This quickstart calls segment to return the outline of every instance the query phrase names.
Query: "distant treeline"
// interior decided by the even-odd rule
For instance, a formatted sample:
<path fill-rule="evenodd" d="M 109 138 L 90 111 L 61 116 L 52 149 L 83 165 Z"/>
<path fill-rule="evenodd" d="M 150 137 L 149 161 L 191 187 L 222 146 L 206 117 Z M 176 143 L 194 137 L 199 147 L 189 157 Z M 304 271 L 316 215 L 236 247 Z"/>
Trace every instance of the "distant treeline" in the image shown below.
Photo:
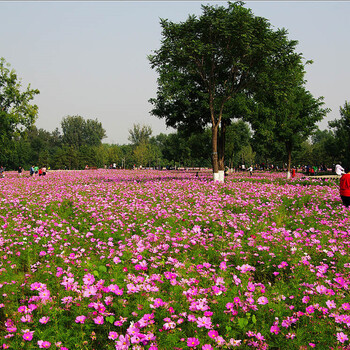
<path fill-rule="evenodd" d="M 174 133 L 152 136 L 151 126 L 135 124 L 129 131 L 129 144 L 108 144 L 102 142 L 106 135 L 102 125 L 98 120 L 85 119 L 80 116 L 66 116 L 61 123 L 61 130 L 57 129 L 51 132 L 33 126 L 25 134 L 13 138 L 2 150 L 0 154 L 0 162 L 7 170 L 16 169 L 21 166 L 27 171 L 31 165 L 45 166 L 54 169 L 83 169 L 87 166 L 92 167 L 102 167 L 116 164 L 117 168 L 148 167 L 172 167 L 176 166 L 197 167 L 211 167 L 211 131 L 209 127 L 200 133 L 187 134 L 180 131 Z M 227 128 L 225 155 L 226 165 L 230 168 L 237 167 L 241 164 L 252 165 L 264 163 L 277 165 L 282 167 L 286 158 L 286 153 L 284 145 L 277 142 L 266 142 L 257 135 L 253 133 L 248 123 L 239 120 L 231 123 Z M 312 136 L 296 146 L 293 152 L 293 165 L 325 165 L 330 167 L 335 163 L 341 161 L 344 165 L 349 164 L 349 134 L 346 134 L 346 127 L 344 115 L 348 115 L 349 109 L 347 103 L 343 110 L 341 119 L 331 123 L 331 128 L 327 130 L 317 130 Z"/>

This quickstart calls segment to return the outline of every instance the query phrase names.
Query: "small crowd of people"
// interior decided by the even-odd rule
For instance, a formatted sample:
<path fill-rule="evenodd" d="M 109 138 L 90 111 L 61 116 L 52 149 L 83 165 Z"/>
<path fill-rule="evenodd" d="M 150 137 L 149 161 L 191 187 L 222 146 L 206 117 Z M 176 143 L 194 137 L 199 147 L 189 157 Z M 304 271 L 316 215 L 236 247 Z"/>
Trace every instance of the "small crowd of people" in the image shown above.
<path fill-rule="evenodd" d="M 38 168 L 40 167 L 32 165 L 29 170 L 29 172 L 30 176 L 34 176 L 38 175 L 39 176 L 45 176 L 47 173 L 47 169 L 45 166 Z M 5 177 L 5 167 L 1 166 L 0 169 L 0 177 Z M 21 176 L 23 175 L 24 170 L 20 165 L 17 170 L 18 175 Z"/>
<path fill-rule="evenodd" d="M 37 166 L 32 165 L 29 171 L 31 177 L 32 176 L 45 176 L 47 172 L 47 168 L 45 166 L 40 168 Z"/>

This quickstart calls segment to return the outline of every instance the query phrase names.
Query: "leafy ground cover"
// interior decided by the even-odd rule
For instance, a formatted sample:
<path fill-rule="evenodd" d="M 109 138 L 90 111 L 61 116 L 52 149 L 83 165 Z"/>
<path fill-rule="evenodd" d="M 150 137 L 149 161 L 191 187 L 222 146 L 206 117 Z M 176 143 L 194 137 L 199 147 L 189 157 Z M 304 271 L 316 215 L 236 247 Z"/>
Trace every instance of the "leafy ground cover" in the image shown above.
<path fill-rule="evenodd" d="M 350 305 L 349 289 L 350 283 L 350 210 L 343 207 L 339 197 L 337 180 L 302 179 L 284 180 L 281 174 L 256 173 L 251 177 L 241 173 L 229 175 L 225 184 L 215 184 L 209 180 L 211 175 L 197 177 L 192 173 L 145 171 L 99 170 L 56 172 L 42 178 L 19 178 L 13 173 L 0 180 L 0 346 L 4 349 L 157 349 L 337 349 L 349 349 Z"/>

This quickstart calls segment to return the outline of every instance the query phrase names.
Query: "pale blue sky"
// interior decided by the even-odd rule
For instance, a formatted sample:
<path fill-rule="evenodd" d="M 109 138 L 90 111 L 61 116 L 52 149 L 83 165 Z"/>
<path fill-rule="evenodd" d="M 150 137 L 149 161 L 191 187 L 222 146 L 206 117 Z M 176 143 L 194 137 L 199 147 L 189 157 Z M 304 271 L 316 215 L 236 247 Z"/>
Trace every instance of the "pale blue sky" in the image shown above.
<path fill-rule="evenodd" d="M 209 2 L 193 1 L 109 1 L 44 2 L 0 2 L 0 30 L 1 46 L 0 57 L 4 57 L 17 72 L 25 87 L 29 83 L 41 92 L 34 101 L 39 107 L 37 126 L 51 131 L 60 126 L 61 119 L 68 115 L 77 115 L 100 120 L 107 132 L 108 137 L 104 142 L 127 143 L 128 131 L 134 123 L 144 123 L 152 126 L 154 135 L 163 132 L 168 132 L 163 121 L 149 115 L 151 107 L 147 100 L 155 95 L 157 74 L 150 67 L 146 56 L 160 46 L 161 32 L 158 18 L 166 18 L 176 22 L 186 20 L 189 14 L 201 14 L 201 5 Z M 289 32 L 289 38 L 299 40 L 298 52 L 302 52 L 305 58 L 314 60 L 314 64 L 307 68 L 308 89 L 316 96 L 325 96 L 326 106 L 333 110 L 319 126 L 326 129 L 328 121 L 339 117 L 339 108 L 346 100 L 350 100 L 350 48 L 348 36 L 350 32 L 350 2 L 322 1 L 247 1 L 246 6 L 251 8 L 254 14 L 268 19 L 275 28 L 285 27 Z M 211 4 L 227 5 L 227 2 L 210 1 Z"/>

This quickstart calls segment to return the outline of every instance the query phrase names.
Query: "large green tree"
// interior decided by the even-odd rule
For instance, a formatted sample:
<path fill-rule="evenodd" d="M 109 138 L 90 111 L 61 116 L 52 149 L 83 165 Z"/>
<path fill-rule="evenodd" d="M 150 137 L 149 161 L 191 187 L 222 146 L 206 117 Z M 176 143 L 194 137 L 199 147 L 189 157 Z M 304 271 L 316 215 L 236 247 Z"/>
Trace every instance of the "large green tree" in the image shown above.
<path fill-rule="evenodd" d="M 265 111 L 267 120 L 268 129 L 272 131 L 274 141 L 284 145 L 286 152 L 287 174 L 287 178 L 291 178 L 292 150 L 299 145 L 309 137 L 317 128 L 316 123 L 324 117 L 328 110 L 323 108 L 322 97 L 316 99 L 312 95 L 303 85 L 304 81 L 300 80 L 295 82 L 295 85 L 284 89 L 277 94 L 269 94 L 267 99 L 264 103 L 268 107 Z M 261 132 L 261 129 L 266 130 L 266 119 L 260 118 L 252 121 L 253 128 Z"/>
<path fill-rule="evenodd" d="M 170 126 L 180 127 L 188 124 L 193 130 L 210 124 L 212 136 L 212 163 L 215 180 L 219 177 L 218 172 L 223 173 L 224 162 L 219 160 L 224 158 L 224 143 L 227 120 L 230 116 L 230 106 L 238 96 L 244 94 L 249 97 L 253 94 L 255 89 L 259 84 L 259 80 L 268 81 L 269 77 L 267 72 L 278 63 L 287 61 L 293 64 L 299 64 L 302 57 L 294 52 L 296 42 L 289 41 L 285 30 L 273 30 L 265 18 L 254 16 L 250 9 L 244 7 L 242 2 L 228 3 L 228 7 L 209 6 L 202 6 L 203 14 L 198 18 L 192 15 L 184 22 L 176 23 L 161 19 L 162 33 L 161 47 L 148 57 L 152 67 L 159 73 L 157 97 L 150 100 L 153 106 L 152 114 L 160 118 L 165 118 L 166 124 Z"/>
<path fill-rule="evenodd" d="M 14 70 L 10 69 L 10 65 L 6 62 L 4 58 L 0 58 L 0 145 L 1 149 L 0 158 L 1 162 L 6 162 L 10 155 L 14 138 L 25 133 L 28 128 L 34 124 L 38 114 L 38 106 L 31 103 L 35 96 L 35 95 L 39 94 L 39 90 L 31 88 L 30 83 L 26 89 L 22 90 L 21 81 Z"/>
<path fill-rule="evenodd" d="M 102 139 L 106 137 L 106 133 L 102 125 L 103 124 L 96 119 L 88 119 L 86 120 L 82 117 L 78 115 L 76 116 L 67 116 L 63 118 L 61 122 L 62 134 L 62 140 L 63 144 L 79 149 L 82 146 L 98 146 L 102 143 Z"/>

